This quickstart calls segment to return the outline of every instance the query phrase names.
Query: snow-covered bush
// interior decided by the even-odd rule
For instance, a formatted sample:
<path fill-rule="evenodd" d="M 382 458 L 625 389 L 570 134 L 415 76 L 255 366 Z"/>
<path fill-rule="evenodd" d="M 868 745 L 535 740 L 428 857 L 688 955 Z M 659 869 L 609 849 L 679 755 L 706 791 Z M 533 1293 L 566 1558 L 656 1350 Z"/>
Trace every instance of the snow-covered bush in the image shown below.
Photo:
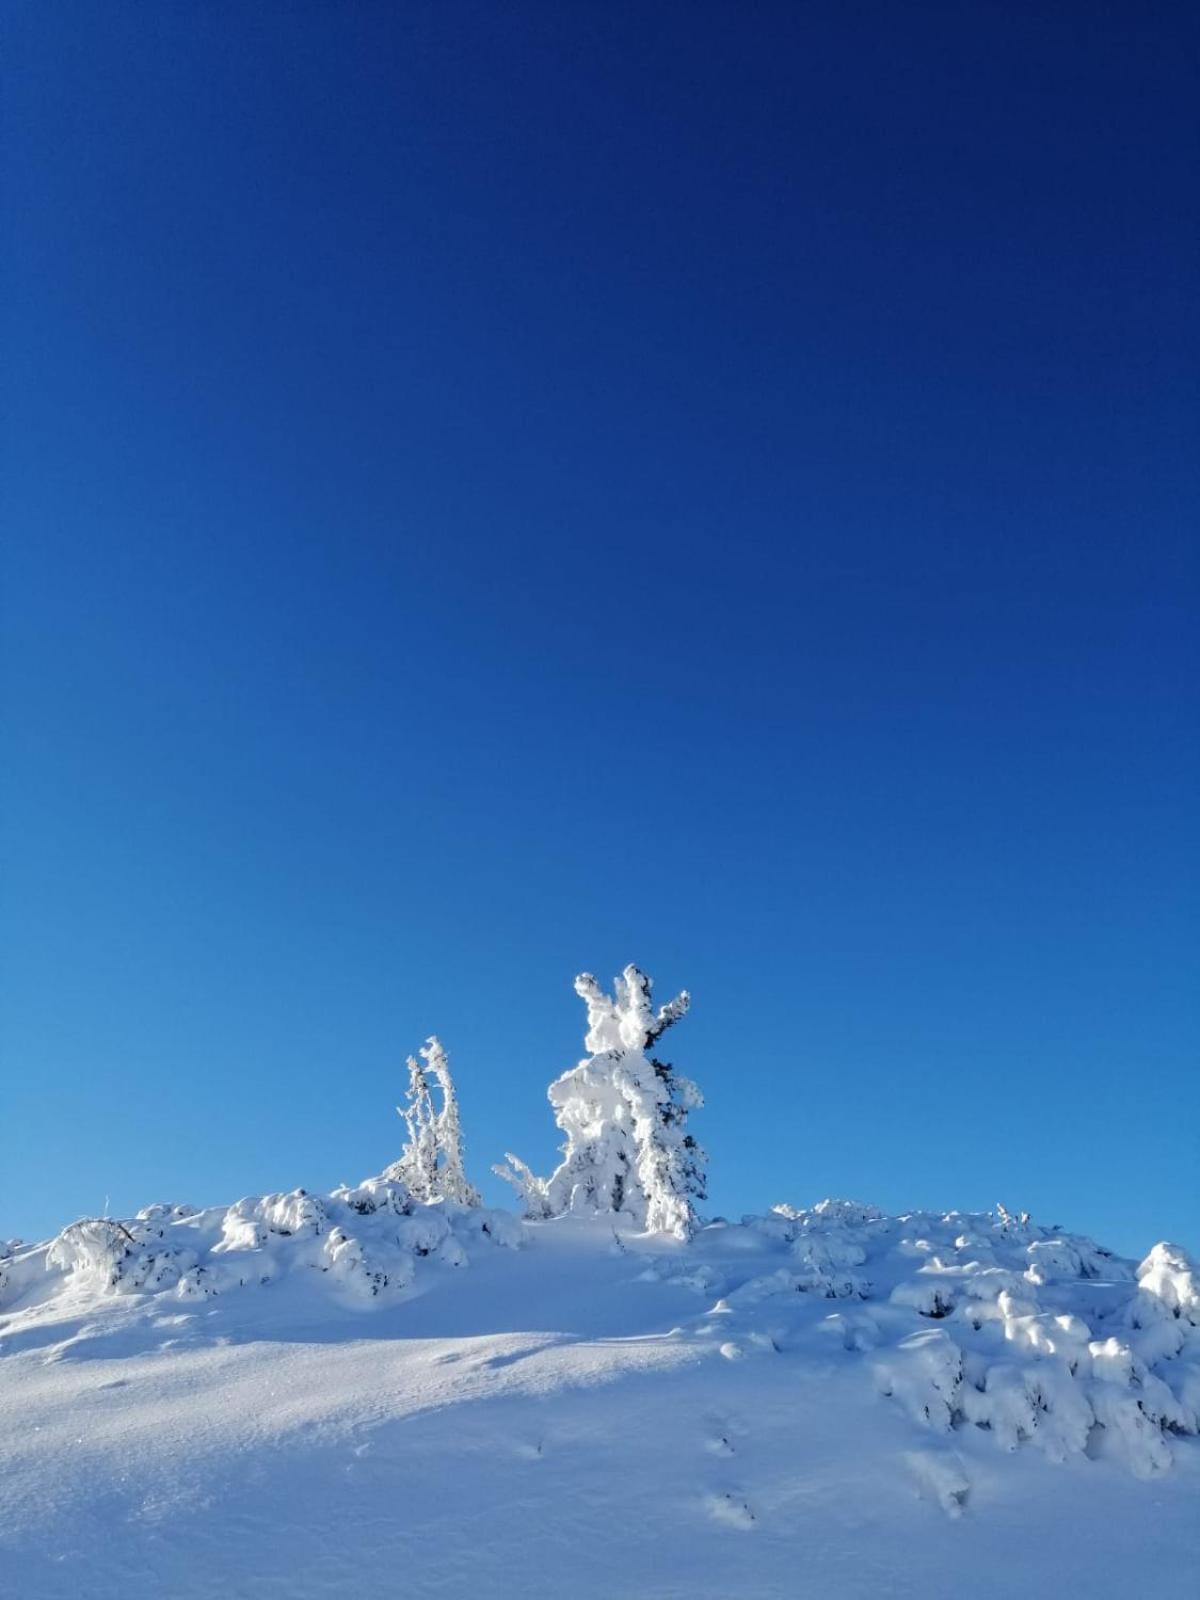
<path fill-rule="evenodd" d="M 712 1223 L 695 1233 L 691 1249 L 658 1279 L 682 1283 L 702 1265 L 715 1298 L 701 1328 L 717 1353 L 792 1353 L 840 1347 L 850 1357 L 865 1355 L 879 1391 L 892 1397 L 918 1427 L 948 1437 L 933 1450 L 942 1456 L 954 1431 L 977 1427 L 1005 1451 L 1031 1445 L 1054 1461 L 1097 1456 L 1119 1461 L 1137 1476 L 1152 1477 L 1170 1465 L 1173 1440 L 1197 1433 L 1200 1410 L 1200 1310 L 1196 1267 L 1179 1247 L 1158 1244 L 1137 1268 L 1088 1240 L 1002 1210 L 989 1214 L 915 1212 L 893 1218 L 852 1202 L 827 1201 L 806 1210 L 784 1205 L 736 1224 Z"/>
<path fill-rule="evenodd" d="M 167 1241 L 166 1226 L 156 1219 L 136 1218 L 127 1223 L 105 1218 L 82 1219 L 64 1229 L 52 1243 L 47 1254 L 47 1264 L 78 1276 L 83 1281 L 104 1289 L 153 1292 L 176 1285 L 196 1260 L 195 1252 Z"/>
<path fill-rule="evenodd" d="M 930 1329 L 911 1333 L 900 1340 L 888 1360 L 877 1365 L 876 1374 L 880 1392 L 895 1398 L 914 1420 L 937 1431 L 948 1430 L 955 1415 L 963 1377 L 962 1351 L 943 1330 Z"/>
<path fill-rule="evenodd" d="M 515 1190 L 521 1202 L 525 1217 L 531 1220 L 546 1220 L 554 1214 L 550 1197 L 549 1181 L 535 1174 L 523 1160 L 511 1152 L 506 1152 L 505 1158 L 507 1165 L 494 1164 L 492 1170 Z"/>
<path fill-rule="evenodd" d="M 990 1228 L 979 1218 L 912 1218 L 891 1252 L 896 1260 L 922 1261 L 915 1275 L 902 1276 L 889 1292 L 889 1307 L 940 1323 L 938 1329 L 903 1336 L 874 1363 L 878 1385 L 925 1425 L 941 1431 L 966 1423 L 986 1430 L 1008 1451 L 1030 1442 L 1056 1461 L 1098 1449 L 1121 1456 L 1137 1476 L 1152 1476 L 1170 1464 L 1169 1435 L 1196 1433 L 1200 1372 L 1192 1360 L 1176 1360 L 1195 1337 L 1187 1320 L 1190 1262 L 1172 1246 L 1157 1245 L 1138 1270 L 1139 1287 L 1133 1288 L 1131 1266 L 1085 1238 L 1039 1227 L 1024 1213 L 1018 1219 L 1000 1209 Z M 962 1221 L 971 1225 L 951 1235 Z"/>
<path fill-rule="evenodd" d="M 1200 1328 L 1200 1269 L 1181 1248 L 1166 1242 L 1157 1243 L 1136 1270 L 1140 1292 L 1139 1303 L 1144 1307 L 1147 1303 L 1158 1308 L 1164 1313 Z"/>
<path fill-rule="evenodd" d="M 431 1205 L 416 1205 L 402 1184 L 378 1177 L 322 1196 L 303 1190 L 244 1198 L 233 1205 L 195 1213 L 185 1207 L 153 1207 L 131 1220 L 85 1219 L 65 1229 L 45 1251 L 45 1266 L 64 1273 L 81 1286 L 101 1292 L 154 1293 L 170 1289 L 182 1299 L 204 1298 L 310 1271 L 323 1274 L 350 1299 L 368 1300 L 409 1288 L 420 1260 L 430 1258 L 448 1267 L 466 1264 L 470 1248 L 483 1245 L 520 1246 L 520 1225 L 508 1214 L 442 1199 Z"/>
<path fill-rule="evenodd" d="M 0 1239 L 0 1305 L 4 1303 L 5 1292 L 9 1278 L 11 1258 L 20 1244 L 20 1240 L 6 1240 Z"/>
<path fill-rule="evenodd" d="M 417 1059 L 409 1059 L 410 1085 L 404 1117 L 409 1137 L 402 1157 L 383 1174 L 320 1196 L 303 1189 L 242 1199 L 231 1206 L 198 1212 L 189 1206 L 157 1204 L 146 1207 L 133 1219 L 86 1218 L 67 1227 L 44 1251 L 45 1266 L 97 1291 L 155 1293 L 171 1288 L 182 1298 L 206 1297 L 253 1285 L 264 1285 L 298 1270 L 321 1272 L 349 1296 L 367 1299 L 408 1288 L 420 1258 L 433 1258 L 447 1267 L 466 1264 L 468 1244 L 520 1245 L 520 1227 L 509 1214 L 485 1210 L 465 1174 L 457 1100 L 446 1054 L 437 1038 L 430 1038 Z M 7 1271 L 7 1257 L 0 1253 L 0 1289 Z"/>
<path fill-rule="evenodd" d="M 669 1064 L 648 1054 L 664 1032 L 687 1012 L 690 997 L 684 992 L 654 1012 L 651 980 L 632 964 L 615 980 L 613 997 L 607 996 L 589 973 L 578 976 L 574 988 L 587 1005 L 588 1023 L 585 1046 L 591 1054 L 553 1083 L 548 1091 L 557 1124 L 566 1135 L 561 1163 L 548 1179 L 540 1179 L 516 1156 L 494 1170 L 517 1189 L 530 1216 L 543 1218 L 572 1212 L 627 1214 L 640 1229 L 688 1238 L 695 1226 L 694 1199 L 703 1199 L 705 1154 L 686 1128 L 687 1114 L 704 1103 L 698 1088 Z"/>
<path fill-rule="evenodd" d="M 772 1213 L 791 1221 L 800 1223 L 804 1228 L 819 1227 L 825 1228 L 831 1225 L 856 1226 L 881 1220 L 882 1214 L 878 1207 L 858 1202 L 832 1198 L 828 1198 L 809 1208 L 796 1208 L 784 1202 L 771 1207 Z"/>
<path fill-rule="evenodd" d="M 342 1186 L 334 1190 L 331 1198 L 360 1215 L 367 1216 L 382 1211 L 398 1216 L 410 1214 L 414 1203 L 408 1188 L 400 1181 L 381 1176 L 364 1180 L 354 1187 Z"/>
<path fill-rule="evenodd" d="M 480 1197 L 465 1175 L 463 1145 L 457 1099 L 445 1049 L 436 1036 L 431 1036 L 417 1057 L 408 1057 L 409 1083 L 406 1108 L 397 1108 L 405 1123 L 409 1139 L 400 1158 L 385 1170 L 384 1178 L 404 1185 L 417 1204 L 428 1204 L 441 1199 L 464 1205 L 479 1206 Z M 441 1097 L 441 1105 L 435 1109 L 429 1081 L 430 1076 Z"/>

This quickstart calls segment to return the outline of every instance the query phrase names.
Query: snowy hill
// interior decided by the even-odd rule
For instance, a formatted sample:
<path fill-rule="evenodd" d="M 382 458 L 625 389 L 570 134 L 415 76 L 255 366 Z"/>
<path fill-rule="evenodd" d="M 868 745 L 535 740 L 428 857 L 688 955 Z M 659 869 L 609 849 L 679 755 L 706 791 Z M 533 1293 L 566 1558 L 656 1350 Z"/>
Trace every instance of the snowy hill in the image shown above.
<path fill-rule="evenodd" d="M 321 1198 L 300 1192 L 201 1211 L 156 1206 L 135 1219 L 75 1224 L 50 1245 L 0 1249 L 0 1593 L 15 1600 L 186 1600 L 198 1596 L 341 1596 L 686 1597 L 1124 1595 L 1148 1581 L 1162 1594 L 1192 1593 L 1200 1559 L 1200 1279 L 1181 1252 L 1159 1245 L 1139 1267 L 1075 1237 L 1005 1214 L 888 1217 L 843 1202 L 696 1228 L 689 1239 L 571 1215 L 538 1222 L 446 1201 L 418 1205 L 401 1182 L 383 1178 Z"/>
<path fill-rule="evenodd" d="M 1180 1249 L 1158 1244 L 1140 1264 L 1010 1213 L 887 1216 L 841 1200 L 729 1222 L 701 1217 L 707 1155 L 688 1128 L 700 1089 L 651 1051 L 689 1009 L 686 991 L 655 1011 L 650 979 L 630 965 L 607 993 L 586 973 L 575 981 L 587 1009 L 586 1057 L 549 1087 L 563 1158 L 546 1178 L 512 1155 L 501 1172 L 522 1198 L 524 1217 L 484 1208 L 467 1176 L 450 1058 L 435 1037 L 409 1063 L 404 1152 L 381 1176 L 319 1196 L 298 1190 L 204 1210 L 156 1204 L 130 1220 L 82 1219 L 42 1246 L 0 1248 L 0 1595 L 18 1600 L 181 1600 L 383 1594 L 623 1600 L 741 1596 L 1123 1596 L 1150 1571 L 1163 1593 L 1190 1593 L 1200 1558 L 1200 1274 Z"/>

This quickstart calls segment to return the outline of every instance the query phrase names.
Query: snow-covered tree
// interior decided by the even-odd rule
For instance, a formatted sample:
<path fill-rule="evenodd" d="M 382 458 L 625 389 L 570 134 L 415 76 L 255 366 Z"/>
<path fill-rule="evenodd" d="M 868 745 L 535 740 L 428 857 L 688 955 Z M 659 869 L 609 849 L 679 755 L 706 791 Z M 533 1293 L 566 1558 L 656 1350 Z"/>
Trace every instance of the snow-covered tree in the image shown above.
<path fill-rule="evenodd" d="M 548 1217 L 570 1212 L 627 1213 L 638 1227 L 688 1237 L 695 1224 L 694 1200 L 703 1198 L 705 1153 L 686 1129 L 687 1113 L 704 1102 L 694 1083 L 648 1053 L 664 1032 L 687 1012 L 690 998 L 685 991 L 655 1013 L 652 1003 L 652 982 L 632 964 L 615 980 L 613 997 L 608 997 L 589 973 L 576 978 L 575 989 L 587 1006 L 586 1058 L 551 1085 L 548 1091 L 557 1124 L 566 1134 L 561 1164 L 548 1179 L 540 1179 L 515 1157 L 495 1171 L 518 1190 L 531 1217 Z"/>
<path fill-rule="evenodd" d="M 481 1197 L 466 1178 L 463 1154 L 463 1144 L 457 1099 L 446 1052 L 436 1036 L 431 1036 L 421 1054 L 441 1093 L 442 1103 L 437 1113 L 434 1128 L 437 1156 L 437 1190 L 440 1197 L 468 1206 L 481 1205 Z"/>
<path fill-rule="evenodd" d="M 404 1121 L 408 1137 L 400 1158 L 385 1169 L 383 1176 L 389 1180 L 403 1182 L 414 1200 L 427 1205 L 435 1196 L 437 1159 L 435 1116 L 422 1062 L 410 1055 L 407 1059 L 409 1082 L 405 1106 L 396 1109 Z"/>
<path fill-rule="evenodd" d="M 457 1099 L 445 1049 L 436 1036 L 431 1036 L 419 1052 L 420 1059 L 408 1057 L 409 1083 L 405 1107 L 397 1108 L 406 1125 L 408 1140 L 400 1158 L 385 1170 L 384 1178 L 404 1183 L 414 1200 L 424 1205 L 441 1199 L 478 1207 L 481 1197 L 466 1178 Z M 441 1095 L 441 1106 L 435 1109 L 429 1081 L 430 1075 Z"/>

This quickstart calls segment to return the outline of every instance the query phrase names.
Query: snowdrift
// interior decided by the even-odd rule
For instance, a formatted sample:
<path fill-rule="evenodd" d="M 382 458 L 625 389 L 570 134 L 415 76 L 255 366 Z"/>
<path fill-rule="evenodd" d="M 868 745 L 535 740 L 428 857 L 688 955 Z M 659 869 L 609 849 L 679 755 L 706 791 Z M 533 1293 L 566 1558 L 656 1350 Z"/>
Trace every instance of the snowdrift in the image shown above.
<path fill-rule="evenodd" d="M 1080 1238 L 1008 1213 L 883 1216 L 871 1207 L 837 1201 L 701 1226 L 689 1242 L 574 1216 L 538 1223 L 464 1204 L 416 1204 L 402 1183 L 382 1178 L 320 1196 L 297 1191 L 204 1210 L 157 1205 L 131 1219 L 76 1222 L 47 1245 L 0 1247 L 0 1592 L 32 1600 L 55 1596 L 327 1595 L 385 1583 L 414 1594 L 783 1595 L 812 1592 L 948 1595 L 969 1568 L 974 1594 L 1124 1593 L 1153 1541 L 1156 1569 L 1185 1588 L 1200 1552 L 1200 1277 L 1183 1250 L 1161 1243 L 1138 1266 Z"/>

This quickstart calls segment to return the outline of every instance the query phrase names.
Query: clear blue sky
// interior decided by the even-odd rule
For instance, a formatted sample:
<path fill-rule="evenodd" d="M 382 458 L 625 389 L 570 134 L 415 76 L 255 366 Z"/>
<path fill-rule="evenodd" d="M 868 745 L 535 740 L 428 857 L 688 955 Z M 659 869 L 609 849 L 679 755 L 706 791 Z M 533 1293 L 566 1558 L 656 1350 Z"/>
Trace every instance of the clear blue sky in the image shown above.
<path fill-rule="evenodd" d="M 703 1086 L 714 1212 L 848 1195 L 891 1206 L 1022 1207 L 1135 1252 L 1163 1235 L 1200 1248 L 1200 1094 L 1197 1089 L 1198 281 L 1194 11 L 1182 5 L 534 4 L 10 4 L 3 26 L 5 246 L 3 1133 L 0 1234 L 44 1235 L 79 1213 L 359 1179 L 397 1154 L 404 1054 L 437 1029 L 453 1055 L 475 1176 L 511 1148 L 545 1171 L 557 1143 L 544 1088 L 582 1052 L 574 973 L 637 962 L 695 998 L 672 1055 Z"/>

